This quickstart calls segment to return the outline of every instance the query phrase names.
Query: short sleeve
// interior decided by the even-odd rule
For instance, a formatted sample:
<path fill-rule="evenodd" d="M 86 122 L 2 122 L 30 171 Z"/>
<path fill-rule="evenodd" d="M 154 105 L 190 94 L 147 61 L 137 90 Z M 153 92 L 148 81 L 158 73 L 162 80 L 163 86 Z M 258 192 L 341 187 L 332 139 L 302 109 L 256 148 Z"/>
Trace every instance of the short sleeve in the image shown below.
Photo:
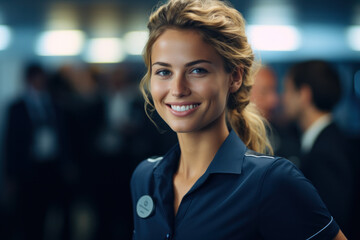
<path fill-rule="evenodd" d="M 268 168 L 262 180 L 262 185 L 260 189 L 260 206 L 258 211 L 259 231 L 264 239 L 275 239 L 279 240 L 284 239 L 300 240 L 311 239 L 322 239 L 326 240 L 333 239 L 339 231 L 339 227 L 327 209 L 315 188 L 291 162 L 285 159 L 278 159 Z"/>

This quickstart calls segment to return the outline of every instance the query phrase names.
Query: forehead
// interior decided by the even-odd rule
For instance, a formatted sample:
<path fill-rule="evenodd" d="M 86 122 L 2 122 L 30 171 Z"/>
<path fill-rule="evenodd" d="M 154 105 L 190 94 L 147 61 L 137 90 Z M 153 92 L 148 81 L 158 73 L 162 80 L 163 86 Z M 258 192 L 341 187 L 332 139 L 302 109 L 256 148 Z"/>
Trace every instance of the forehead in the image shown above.
<path fill-rule="evenodd" d="M 167 62 L 175 62 L 190 61 L 200 59 L 204 59 L 209 60 L 215 62 L 222 61 L 221 56 L 217 52 L 214 47 L 204 41 L 202 36 L 196 30 L 192 30 L 186 29 L 187 30 L 173 29 L 167 29 L 155 42 L 152 48 L 152 55 L 151 53 L 152 62 L 160 61 Z"/>

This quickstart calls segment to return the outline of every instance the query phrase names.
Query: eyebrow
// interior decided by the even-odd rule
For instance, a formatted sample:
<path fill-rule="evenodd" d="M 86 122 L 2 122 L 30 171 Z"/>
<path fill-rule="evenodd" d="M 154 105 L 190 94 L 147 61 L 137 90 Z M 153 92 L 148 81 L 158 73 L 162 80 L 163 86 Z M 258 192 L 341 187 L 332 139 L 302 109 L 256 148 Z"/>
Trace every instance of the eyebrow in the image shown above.
<path fill-rule="evenodd" d="M 186 66 L 184 67 L 189 67 L 200 63 L 204 63 L 213 64 L 211 61 L 202 59 L 198 59 L 200 60 L 196 60 L 188 63 L 184 65 Z M 152 66 L 157 65 L 168 67 L 169 67 L 172 65 L 167 63 L 161 62 L 156 62 L 152 64 Z"/>

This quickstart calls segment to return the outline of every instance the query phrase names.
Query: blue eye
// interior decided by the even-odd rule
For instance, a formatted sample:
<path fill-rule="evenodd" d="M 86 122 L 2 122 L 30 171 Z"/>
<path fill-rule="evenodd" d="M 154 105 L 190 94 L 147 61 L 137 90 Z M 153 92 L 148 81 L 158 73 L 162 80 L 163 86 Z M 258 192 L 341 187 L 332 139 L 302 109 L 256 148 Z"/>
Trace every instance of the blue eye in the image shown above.
<path fill-rule="evenodd" d="M 171 74 L 172 73 L 168 70 L 158 70 L 158 72 L 157 70 L 155 74 L 161 76 L 167 76 Z"/>
<path fill-rule="evenodd" d="M 198 74 L 204 74 L 209 72 L 205 69 L 203 68 L 202 68 L 196 68 L 192 70 L 191 73 Z"/>

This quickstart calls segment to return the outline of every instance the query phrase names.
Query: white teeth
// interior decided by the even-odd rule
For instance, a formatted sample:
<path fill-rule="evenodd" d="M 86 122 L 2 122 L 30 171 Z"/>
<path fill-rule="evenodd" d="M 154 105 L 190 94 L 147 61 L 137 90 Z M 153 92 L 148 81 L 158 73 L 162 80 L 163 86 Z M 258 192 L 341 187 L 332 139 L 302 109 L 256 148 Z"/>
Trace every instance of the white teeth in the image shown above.
<path fill-rule="evenodd" d="M 171 108 L 176 111 L 180 112 L 187 111 L 190 109 L 192 109 L 198 106 L 200 104 L 192 104 L 190 105 L 181 105 L 183 106 L 175 105 L 171 105 Z"/>

